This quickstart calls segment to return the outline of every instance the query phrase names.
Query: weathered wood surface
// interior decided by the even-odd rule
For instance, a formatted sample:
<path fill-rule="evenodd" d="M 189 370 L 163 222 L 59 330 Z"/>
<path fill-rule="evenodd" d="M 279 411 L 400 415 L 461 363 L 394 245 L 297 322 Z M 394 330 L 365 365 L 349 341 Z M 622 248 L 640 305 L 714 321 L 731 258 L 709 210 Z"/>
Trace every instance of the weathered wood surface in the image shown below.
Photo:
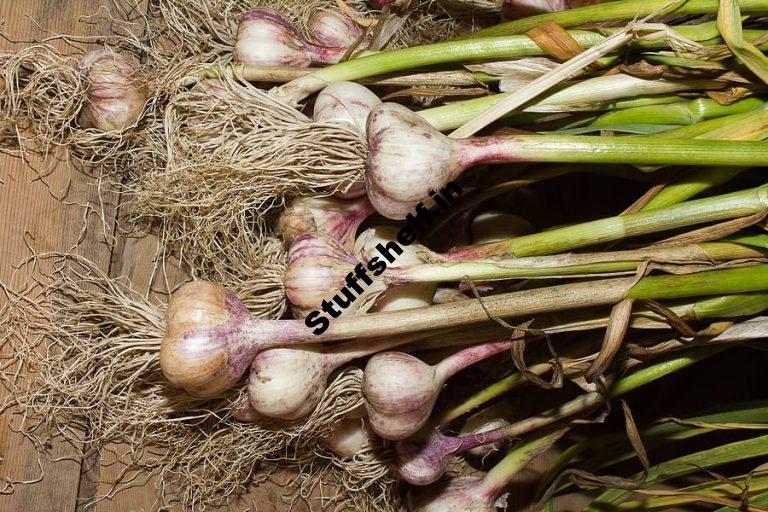
<path fill-rule="evenodd" d="M 0 279 L 9 279 L 13 264 L 30 255 L 24 239 L 38 251 L 66 251 L 76 244 L 84 226 L 84 211 L 78 204 L 98 204 L 98 193 L 91 180 L 52 157 L 43 161 L 31 160 L 37 168 L 53 171 L 42 180 L 19 159 L 0 154 L 0 231 L 2 238 L 0 249 Z M 43 480 L 33 484 L 16 486 L 12 494 L 0 496 L 0 510 L 38 512 L 75 510 L 80 478 L 81 448 L 55 442 L 40 459 L 33 446 L 20 435 L 11 431 L 9 416 L 0 417 L 0 453 L 3 457 L 0 474 L 5 480 Z M 95 0 L 73 0 L 66 3 L 52 0 L 8 0 L 0 3 L 0 20 L 6 21 L 1 32 L 17 44 L 0 39 L 0 49 L 17 47 L 32 39 L 41 39 L 56 34 L 68 33 L 88 36 L 102 33 L 106 28 L 95 23 L 80 23 L 79 16 L 95 13 L 103 2 Z M 79 252 L 106 268 L 112 250 L 105 242 L 98 217 L 88 214 L 89 230 L 79 246 Z M 111 230 L 117 197 L 108 193 L 103 195 L 107 225 Z M 64 42 L 53 40 L 49 43 L 61 49 L 68 47 Z M 71 459 L 57 464 L 46 459 Z M 59 199 L 65 196 L 72 205 L 67 206 Z"/>

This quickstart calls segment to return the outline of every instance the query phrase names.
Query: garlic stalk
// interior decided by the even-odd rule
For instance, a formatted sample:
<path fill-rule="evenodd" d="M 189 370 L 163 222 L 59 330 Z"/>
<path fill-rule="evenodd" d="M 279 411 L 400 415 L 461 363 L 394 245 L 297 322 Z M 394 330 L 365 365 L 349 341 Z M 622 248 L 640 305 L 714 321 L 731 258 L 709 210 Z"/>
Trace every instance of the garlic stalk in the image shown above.
<path fill-rule="evenodd" d="M 413 498 L 409 509 L 414 512 L 493 512 L 499 508 L 506 508 L 506 501 L 503 497 L 503 491 L 520 471 L 558 439 L 561 433 L 558 432 L 525 442 L 513 450 L 489 472 L 483 476 L 466 476 L 451 479 L 446 485 L 434 486 L 419 490 Z"/>
<path fill-rule="evenodd" d="M 445 359 L 436 365 L 430 366 L 413 356 L 402 352 L 382 352 L 372 357 L 365 366 L 363 382 L 363 393 L 371 427 L 383 439 L 396 440 L 408 438 L 420 429 L 427 421 L 440 391 L 448 378 L 469 366 L 510 348 L 512 343 L 505 341 L 483 344 L 465 349 Z"/>
<path fill-rule="evenodd" d="M 595 282 L 580 282 L 484 297 L 482 306 L 477 298 L 403 311 L 375 313 L 357 316 L 346 316 L 311 327 L 301 320 L 268 320 L 251 315 L 234 294 L 213 283 L 202 281 L 187 282 L 172 294 L 166 314 L 166 333 L 161 344 L 160 362 L 163 373 L 172 384 L 198 396 L 215 396 L 233 387 L 243 376 L 256 355 L 265 349 L 296 344 L 346 340 L 365 337 L 392 336 L 452 326 L 458 327 L 487 321 L 489 313 L 499 317 L 523 317 L 547 312 L 615 304 L 627 298 L 642 299 L 667 299 L 768 290 L 768 265 L 756 265 L 748 267 L 711 271 L 685 275 L 648 276 L 641 279 L 627 278 L 608 279 Z"/>
<path fill-rule="evenodd" d="M 402 219 L 413 210 L 417 203 L 429 197 L 430 191 L 437 191 L 460 176 L 468 168 L 481 164 L 515 162 L 619 163 L 662 165 L 768 165 L 768 145 L 755 141 L 690 140 L 649 137 L 609 137 L 526 135 L 474 137 L 463 139 L 449 139 L 406 107 L 392 103 L 384 103 L 372 111 L 368 119 L 367 132 L 369 151 L 366 163 L 366 185 L 369 198 L 377 212 L 391 219 Z"/>
<path fill-rule="evenodd" d="M 306 67 L 314 65 L 325 65 L 339 62 L 348 49 L 322 46 L 305 39 L 290 20 L 277 11 L 267 8 L 259 8 L 246 13 L 240 20 L 237 30 L 236 41 L 233 51 L 233 61 L 237 64 L 268 66 Z"/>
<path fill-rule="evenodd" d="M 519 35 L 492 37 L 475 37 L 479 32 L 472 33 L 471 38 L 460 39 L 378 53 L 349 60 L 314 71 L 273 89 L 270 93 L 289 104 L 296 104 L 330 84 L 339 81 L 356 81 L 368 77 L 439 64 L 497 59 L 507 59 L 529 56 L 546 55 L 545 51 L 527 36 Z M 676 26 L 675 31 L 683 37 L 696 41 L 708 41 L 719 37 L 714 23 L 704 23 L 699 25 Z M 587 48 L 600 44 L 609 36 L 593 31 L 573 30 L 568 33 L 582 46 Z M 658 38 L 632 42 L 633 47 L 648 49 L 661 49 L 670 47 L 668 42 Z M 761 0 L 747 0 L 748 7 L 741 3 L 742 12 L 758 12 Z M 753 40 L 765 33 L 761 31 L 744 31 L 745 39 Z M 217 69 L 207 69 L 202 73 L 207 76 L 219 74 Z M 622 29 L 606 28 L 605 32 L 609 35 Z M 248 78 L 248 69 L 241 69 L 237 72 Z M 655 7 L 647 15 L 659 9 L 658 3 L 654 0 Z M 568 16 L 571 10 L 555 14 Z M 694 1 L 699 2 L 708 0 L 687 0 L 686 5 Z M 610 7 L 609 3 L 596 8 Z M 523 32 L 535 26 L 530 24 Z M 528 21 L 539 16 L 520 21 Z M 591 23 L 590 19 L 581 23 Z"/>
<path fill-rule="evenodd" d="M 86 54 L 80 61 L 80 66 L 88 80 L 87 101 L 80 115 L 80 124 L 86 128 L 93 128 L 103 131 L 112 131 L 121 130 L 133 125 L 139 120 L 147 99 L 146 95 L 137 84 L 137 71 L 122 56 L 107 49 L 97 49 Z"/>
<path fill-rule="evenodd" d="M 481 446 L 517 437 L 567 418 L 571 418 L 589 413 L 601 405 L 604 401 L 617 397 L 726 349 L 731 345 L 715 345 L 696 348 L 681 354 L 673 354 L 650 366 L 637 370 L 630 374 L 617 380 L 615 376 L 608 376 L 608 382 L 616 381 L 610 385 L 606 397 L 597 392 L 587 393 L 544 412 L 497 429 L 475 434 L 454 437 L 445 435 L 436 430 L 424 431 L 422 436 L 398 442 L 396 446 L 397 459 L 394 465 L 397 472 L 403 479 L 416 485 L 428 485 L 440 479 L 447 469 L 451 459 L 455 456 Z"/>

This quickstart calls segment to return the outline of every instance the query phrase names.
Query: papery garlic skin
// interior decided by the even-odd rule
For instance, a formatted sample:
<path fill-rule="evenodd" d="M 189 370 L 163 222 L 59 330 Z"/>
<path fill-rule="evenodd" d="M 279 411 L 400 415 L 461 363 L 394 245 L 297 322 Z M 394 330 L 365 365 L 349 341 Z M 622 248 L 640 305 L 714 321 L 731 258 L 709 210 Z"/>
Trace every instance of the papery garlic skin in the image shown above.
<path fill-rule="evenodd" d="M 360 26 L 342 12 L 336 10 L 322 9 L 318 9 L 310 17 L 307 23 L 307 27 L 316 41 L 325 46 L 335 48 L 348 48 L 357 43 L 362 36 L 363 32 Z"/>
<path fill-rule="evenodd" d="M 377 212 L 391 219 L 402 219 L 413 210 L 414 205 L 429 198 L 429 191 L 436 191 L 443 185 L 459 176 L 464 167 L 460 159 L 460 152 L 456 144 L 435 129 L 427 122 L 402 105 L 391 103 L 383 103 L 372 111 L 368 118 L 367 133 L 369 152 L 366 162 L 366 186 L 368 195 Z"/>
<path fill-rule="evenodd" d="M 289 249 L 284 284 L 286 296 L 292 305 L 294 313 L 301 317 L 316 309 L 322 309 L 323 300 L 331 300 L 345 285 L 345 278 L 359 262 L 335 241 L 312 233 L 305 233 L 297 238 Z M 342 314 L 355 313 L 356 307 L 342 308 Z M 359 297 L 355 305 L 359 306 L 363 301 Z"/>
<path fill-rule="evenodd" d="M 140 118 L 147 100 L 147 96 L 136 83 L 137 71 L 122 56 L 107 49 L 96 49 L 84 55 L 80 62 L 80 67 L 88 80 L 87 101 L 80 115 L 80 125 L 86 128 L 94 128 L 105 132 L 121 130 L 136 124 Z"/>
<path fill-rule="evenodd" d="M 344 48 L 329 48 L 312 43 L 302 36 L 291 21 L 275 10 L 264 8 L 259 8 L 246 13 L 240 20 L 237 30 L 236 42 L 233 51 L 233 61 L 238 64 L 265 66 L 308 67 L 314 64 L 330 64 L 338 62 L 344 55 Z"/>

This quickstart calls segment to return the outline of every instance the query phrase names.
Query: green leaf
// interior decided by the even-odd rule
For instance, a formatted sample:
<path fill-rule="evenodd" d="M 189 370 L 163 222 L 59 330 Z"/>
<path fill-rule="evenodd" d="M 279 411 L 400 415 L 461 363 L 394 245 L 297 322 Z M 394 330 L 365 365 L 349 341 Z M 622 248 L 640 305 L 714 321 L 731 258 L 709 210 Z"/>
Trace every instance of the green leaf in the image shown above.
<path fill-rule="evenodd" d="M 768 455 L 768 435 L 745 440 L 734 442 L 674 459 L 655 466 L 650 471 L 644 487 L 698 471 L 702 468 L 710 468 L 729 463 Z M 631 495 L 631 491 L 616 489 L 610 489 L 599 496 L 586 510 L 593 512 L 603 511 L 611 505 L 620 503 Z"/>
<path fill-rule="evenodd" d="M 625 124 L 627 125 L 615 125 L 587 126 L 540 133 L 552 134 L 573 135 L 577 135 L 607 130 L 617 132 L 646 135 L 653 134 L 681 127 L 678 125 Z"/>
<path fill-rule="evenodd" d="M 718 28 L 724 40 L 729 48 L 736 57 L 757 76 L 764 82 L 768 84 L 768 58 L 756 47 L 744 39 L 742 30 L 740 9 L 736 0 L 720 0 L 717 22 Z"/>

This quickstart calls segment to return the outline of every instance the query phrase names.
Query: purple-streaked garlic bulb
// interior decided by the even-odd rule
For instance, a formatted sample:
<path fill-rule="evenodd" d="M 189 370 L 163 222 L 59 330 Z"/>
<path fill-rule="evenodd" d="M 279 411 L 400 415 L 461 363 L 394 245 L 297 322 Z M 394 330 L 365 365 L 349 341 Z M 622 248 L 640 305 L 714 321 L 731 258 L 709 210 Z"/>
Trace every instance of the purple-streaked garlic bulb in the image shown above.
<path fill-rule="evenodd" d="M 400 285 L 389 285 L 385 291 L 376 299 L 375 309 L 379 311 L 407 309 L 431 305 L 437 288 L 437 283 L 416 283 Z M 386 246 L 390 243 L 397 240 L 398 229 L 390 226 L 379 226 L 365 230 L 359 235 L 355 243 L 354 253 L 363 261 L 368 261 L 375 257 L 381 257 L 377 250 L 378 245 Z M 424 257 L 431 252 L 418 244 L 413 244 L 401 247 L 403 251 L 389 267 L 397 267 L 421 264 L 425 262 Z"/>
<path fill-rule="evenodd" d="M 398 440 L 395 444 L 397 458 L 394 464 L 395 470 L 402 479 L 414 485 L 425 486 L 437 481 L 444 475 L 453 457 L 477 448 L 495 444 L 507 439 L 503 427 L 460 436 L 447 436 L 435 429 L 431 429 L 411 439 Z"/>
<path fill-rule="evenodd" d="M 335 427 L 333 432 L 328 436 L 319 439 L 319 443 L 334 454 L 343 459 L 352 459 L 368 447 L 378 438 L 367 424 L 367 419 L 364 417 L 346 417 Z"/>
<path fill-rule="evenodd" d="M 344 294 L 340 291 L 345 287 L 348 274 L 354 276 L 355 267 L 361 263 L 334 240 L 312 233 L 305 233 L 295 239 L 288 252 L 284 284 L 286 296 L 292 306 L 292 310 L 297 317 L 303 317 L 311 311 L 322 308 L 323 301 L 332 301 L 335 295 Z M 355 303 L 353 307 L 342 308 L 342 314 L 355 313 L 365 302 L 365 297 L 358 298 L 351 289 L 341 300 Z M 358 285 L 363 294 L 369 289 Z"/>
<path fill-rule="evenodd" d="M 265 66 L 308 67 L 315 65 L 326 65 L 338 62 L 346 52 L 346 48 L 331 48 L 314 43 L 306 39 L 289 19 L 273 9 L 259 8 L 246 13 L 239 22 L 233 54 L 233 61 L 238 64 Z"/>
<path fill-rule="evenodd" d="M 412 355 L 401 352 L 385 352 L 377 354 L 370 359 L 365 367 L 363 381 L 363 393 L 372 429 L 383 438 L 391 440 L 401 440 L 411 436 L 423 427 L 430 415 L 436 400 L 446 380 L 468 366 L 509 348 L 509 342 L 492 342 L 478 345 L 462 350 L 433 366 L 428 365 Z"/>
<path fill-rule="evenodd" d="M 411 500 L 409 508 L 410 512 L 495 512 L 498 497 L 494 495 L 489 495 L 484 485 L 484 477 L 476 476 L 467 476 L 452 479 L 446 483 L 437 484 L 415 493 Z"/>
<path fill-rule="evenodd" d="M 317 9 L 310 17 L 307 23 L 308 28 L 314 38 L 318 43 L 328 47 L 337 48 L 343 48 L 347 49 L 358 43 L 363 35 L 363 31 L 359 25 L 343 13 L 337 10 L 323 9 Z"/>
<path fill-rule="evenodd" d="M 381 10 L 390 4 L 392 7 L 399 8 L 406 2 L 403 0 L 367 0 L 370 7 L 377 10 Z"/>
<path fill-rule="evenodd" d="M 171 384 L 184 389 L 194 396 L 205 397 L 216 396 L 232 388 L 243 377 L 257 353 L 269 348 L 318 340 L 302 321 L 264 319 L 251 314 L 234 294 L 217 284 L 205 281 L 193 281 L 183 285 L 172 294 L 165 316 L 166 322 L 166 333 L 161 343 L 160 364 L 164 375 Z"/>
<path fill-rule="evenodd" d="M 366 187 L 369 198 L 377 212 L 391 219 L 404 219 L 419 202 L 428 200 L 431 192 L 438 195 L 455 197 L 455 187 L 442 188 L 459 177 L 465 169 L 479 164 L 527 161 L 541 157 L 541 153 L 532 141 L 513 135 L 474 137 L 462 139 L 452 139 L 442 134 L 423 119 L 404 106 L 392 103 L 384 103 L 374 109 L 369 116 L 367 125 L 368 155 L 366 162 Z"/>
<path fill-rule="evenodd" d="M 472 221 L 470 229 L 471 233 L 471 244 L 479 244 L 490 243 L 533 233 L 535 230 L 528 220 L 518 215 L 495 211 L 488 211 L 477 215 Z"/>
<path fill-rule="evenodd" d="M 253 322 L 246 309 L 233 293 L 213 283 L 202 281 L 196 281 L 186 284 L 173 293 L 166 315 L 166 333 L 161 347 L 160 362 L 163 373 L 170 383 L 183 388 L 195 396 L 214 396 L 233 387 L 249 366 L 251 359 L 240 347 L 241 338 Z"/>
<path fill-rule="evenodd" d="M 327 197 L 299 197 L 292 200 L 281 214 L 278 225 L 283 241 L 290 245 L 301 235 L 307 233 L 315 233 L 334 240 L 347 251 L 353 251 L 357 230 L 361 223 L 373 213 L 373 209 L 366 197 L 350 200 Z"/>
<path fill-rule="evenodd" d="M 313 112 L 313 120 L 317 122 L 346 122 L 356 127 L 361 134 L 365 135 L 367 119 L 371 111 L 382 103 L 378 96 L 362 85 L 353 82 L 342 81 L 331 84 L 324 88 L 317 96 Z"/>
<path fill-rule="evenodd" d="M 107 49 L 96 49 L 84 55 L 80 62 L 80 66 L 88 80 L 87 101 L 80 115 L 80 124 L 86 128 L 93 128 L 103 131 L 120 130 L 133 125 L 139 120 L 147 99 L 146 95 L 136 83 L 136 70 L 122 56 Z"/>
<path fill-rule="evenodd" d="M 373 92 L 361 85 L 353 82 L 339 81 L 331 84 L 324 88 L 317 96 L 314 107 L 313 118 L 315 122 L 344 122 L 352 125 L 365 137 L 368 116 L 373 109 L 381 104 L 381 100 Z M 345 190 L 335 193 L 336 196 L 344 198 L 352 198 L 361 196 L 365 194 L 365 183 L 363 179 L 355 182 Z"/>
<path fill-rule="evenodd" d="M 251 364 L 248 391 L 251 405 L 258 414 L 268 417 L 286 420 L 296 420 L 304 417 L 313 411 L 319 402 L 326 388 L 328 378 L 333 371 L 352 361 L 414 340 L 414 336 L 357 340 L 338 344 L 321 344 L 267 349 L 256 355 Z"/>

